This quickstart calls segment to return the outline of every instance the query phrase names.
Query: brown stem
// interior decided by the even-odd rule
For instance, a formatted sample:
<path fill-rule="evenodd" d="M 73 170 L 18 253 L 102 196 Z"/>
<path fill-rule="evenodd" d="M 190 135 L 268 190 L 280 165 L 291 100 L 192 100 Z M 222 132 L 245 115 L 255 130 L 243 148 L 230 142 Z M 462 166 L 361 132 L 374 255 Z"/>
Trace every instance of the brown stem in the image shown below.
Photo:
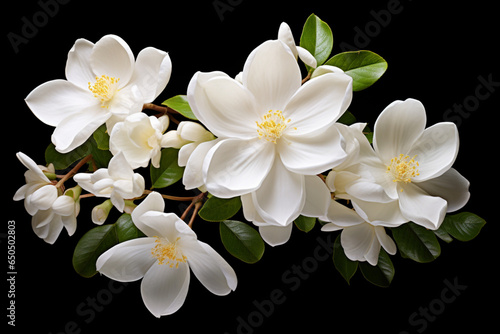
<path fill-rule="evenodd" d="M 57 188 L 61 188 L 67 180 L 77 173 L 80 168 L 91 159 L 92 159 L 92 154 L 90 154 L 84 158 L 69 172 L 65 175 L 57 182 L 56 186 Z"/>

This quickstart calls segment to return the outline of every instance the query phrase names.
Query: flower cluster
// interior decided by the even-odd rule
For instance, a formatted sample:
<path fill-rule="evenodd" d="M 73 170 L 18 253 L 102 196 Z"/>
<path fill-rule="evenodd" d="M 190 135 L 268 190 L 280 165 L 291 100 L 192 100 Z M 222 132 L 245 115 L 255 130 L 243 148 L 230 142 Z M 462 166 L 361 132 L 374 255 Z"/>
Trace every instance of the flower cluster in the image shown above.
<path fill-rule="evenodd" d="M 220 222 L 222 241 L 228 252 L 244 262 L 253 263 L 261 258 L 265 245 L 278 246 L 288 242 L 294 227 L 307 232 L 319 223 L 323 232 L 341 231 L 337 240 L 341 252 L 334 255 L 337 268 L 347 280 L 355 273 L 344 268 L 353 263 L 392 267 L 387 254 L 395 255 L 397 251 L 420 262 L 429 261 L 408 253 L 408 228 L 426 236 L 420 240 L 424 245 L 455 236 L 463 219 L 472 219 L 477 233 L 485 222 L 473 214 L 458 217 L 447 214 L 462 209 L 469 199 L 469 183 L 453 166 L 459 147 L 458 131 L 454 124 L 445 122 L 426 127 L 426 112 L 422 103 L 413 99 L 393 102 L 381 112 L 372 130 L 366 123 L 356 122 L 354 115 L 347 111 L 356 91 L 367 88 L 382 76 L 387 66 L 383 58 L 369 51 L 345 52 L 328 59 L 333 41 L 329 26 L 312 14 L 303 28 L 301 45 L 297 45 L 287 23 L 281 23 L 277 39 L 265 41 L 250 53 L 239 74 L 234 78 L 221 71 L 197 72 L 191 78 L 185 94 L 166 100 L 161 106 L 152 104 L 170 81 L 172 66 L 168 53 L 151 47 L 142 50 L 135 59 L 128 45 L 118 36 L 106 35 L 95 44 L 84 39 L 77 40 L 68 55 L 65 80 L 50 81 L 34 89 L 26 98 L 29 109 L 44 123 L 54 127 L 50 153 L 46 154 L 48 167 L 40 166 L 20 151 L 17 156 L 27 169 L 25 185 L 16 192 L 14 200 L 23 200 L 36 234 L 48 243 L 54 244 L 64 226 L 70 236 L 76 231 L 81 198 L 100 197 L 105 200 L 92 209 L 92 220 L 96 225 L 77 244 L 74 255 L 75 270 L 85 278 L 100 273 L 122 282 L 142 280 L 141 291 L 144 303 L 150 312 L 157 317 L 174 313 L 182 306 L 187 294 L 191 271 L 209 291 L 217 295 L 226 295 L 237 287 L 235 270 L 210 246 L 198 240 L 193 228 L 194 218 Z M 184 188 L 199 194 L 191 198 L 162 194 L 157 191 L 181 180 Z M 165 212 L 165 199 L 171 201 L 191 201 L 183 213 Z M 123 214 L 115 224 L 105 224 L 113 207 Z M 148 166 L 152 187 L 147 191 L 145 179 L 139 168 Z M 310 30 L 311 24 L 322 31 L 325 41 L 317 42 Z M 254 242 L 245 244 L 233 238 L 240 233 Z M 246 222 L 229 220 L 240 211 Z M 72 179 L 77 185 L 65 191 L 65 182 Z M 116 229 L 117 238 L 101 232 Z M 109 248 L 99 248 L 104 237 Z M 393 273 L 385 271 L 389 284 Z M 473 239 L 473 234 L 460 239 Z"/>

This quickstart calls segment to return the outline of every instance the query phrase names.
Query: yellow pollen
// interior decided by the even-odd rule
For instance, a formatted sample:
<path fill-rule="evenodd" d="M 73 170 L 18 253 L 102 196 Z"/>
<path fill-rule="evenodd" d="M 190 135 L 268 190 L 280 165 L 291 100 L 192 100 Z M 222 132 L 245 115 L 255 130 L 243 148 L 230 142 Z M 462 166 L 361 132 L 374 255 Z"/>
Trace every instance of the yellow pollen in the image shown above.
<path fill-rule="evenodd" d="M 260 139 L 264 138 L 267 141 L 274 142 L 272 143 L 276 144 L 278 139 L 281 137 L 283 132 L 286 128 L 291 119 L 287 119 L 283 116 L 282 111 L 276 110 L 277 111 L 269 110 L 262 118 L 261 122 L 256 121 L 257 129 L 258 134 Z M 294 128 L 295 131 L 298 128 Z"/>
<path fill-rule="evenodd" d="M 118 89 L 117 90 L 117 85 L 120 79 L 115 78 L 104 75 L 100 77 L 96 76 L 96 81 L 92 86 L 91 82 L 88 82 L 88 89 L 92 92 L 94 97 L 98 99 L 101 103 L 101 108 L 109 108 L 107 102 L 111 100 Z"/>
<path fill-rule="evenodd" d="M 187 257 L 182 254 L 177 248 L 177 243 L 180 238 L 179 236 L 173 244 L 167 240 L 162 238 L 156 237 L 155 244 L 151 251 L 152 255 L 158 260 L 158 265 L 167 264 L 171 268 L 178 268 L 180 262 L 186 263 Z"/>
<path fill-rule="evenodd" d="M 390 163 L 387 167 L 387 173 L 391 173 L 394 178 L 393 182 L 411 183 L 412 179 L 417 176 L 420 175 L 418 170 L 419 164 L 415 159 L 416 155 L 411 158 L 407 155 L 400 154 L 399 156 L 392 159 Z"/>

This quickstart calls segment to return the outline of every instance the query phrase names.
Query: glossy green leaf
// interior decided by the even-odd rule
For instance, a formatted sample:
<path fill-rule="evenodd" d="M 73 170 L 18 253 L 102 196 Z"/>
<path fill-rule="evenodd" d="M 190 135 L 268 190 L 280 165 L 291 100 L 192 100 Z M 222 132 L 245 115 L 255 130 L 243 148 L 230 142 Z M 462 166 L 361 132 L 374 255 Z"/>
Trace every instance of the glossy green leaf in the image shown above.
<path fill-rule="evenodd" d="M 356 272 L 358 267 L 358 261 L 353 261 L 348 258 L 347 257 L 342 247 L 340 239 L 340 234 L 336 239 L 334 245 L 333 256 L 333 260 L 335 267 L 337 270 L 347 282 L 350 285 L 350 280 Z"/>
<path fill-rule="evenodd" d="M 395 269 L 388 253 L 381 247 L 377 265 L 375 266 L 370 265 L 368 262 L 360 262 L 359 265 L 361 271 L 366 280 L 377 286 L 382 287 L 389 287 L 393 279 L 395 273 Z"/>
<path fill-rule="evenodd" d="M 156 168 L 151 165 L 150 168 L 150 175 L 152 183 L 152 188 L 163 188 L 171 185 L 175 183 L 181 179 L 184 171 L 184 167 L 178 166 L 178 154 L 179 150 L 172 148 L 167 148 L 162 150 L 161 155 L 160 163 L 160 167 Z"/>
<path fill-rule="evenodd" d="M 374 84 L 385 72 L 388 66 L 386 61 L 379 55 L 370 51 L 363 50 L 361 51 L 350 51 L 337 54 L 328 60 L 325 64 L 335 66 L 341 68 L 345 73 L 353 78 L 353 91 L 359 91 L 367 88 Z"/>
<path fill-rule="evenodd" d="M 97 148 L 101 150 L 109 150 L 109 141 L 110 137 L 108 133 L 107 134 L 107 129 L 106 124 L 104 124 L 98 128 L 93 134 L 93 137 L 97 145 Z"/>
<path fill-rule="evenodd" d="M 178 112 L 185 117 L 190 119 L 193 120 L 197 120 L 197 119 L 192 110 L 188 102 L 187 97 L 186 95 L 177 95 L 163 102 L 162 104 Z"/>
<path fill-rule="evenodd" d="M 56 151 L 54 144 L 50 143 L 45 152 L 45 159 L 48 165 L 51 162 L 56 170 L 63 170 L 68 168 L 74 163 L 83 158 L 91 153 L 92 146 L 89 140 L 80 146 L 69 152 L 64 154 Z"/>
<path fill-rule="evenodd" d="M 486 223 L 486 221 L 480 217 L 472 213 L 466 212 L 456 214 L 452 215 L 447 215 L 442 223 L 442 227 L 445 231 L 458 240 L 463 241 L 469 241 L 473 239 L 478 235 L 482 228 Z"/>
<path fill-rule="evenodd" d="M 313 217 L 308 217 L 300 215 L 300 216 L 296 218 L 294 222 L 298 229 L 306 233 L 310 231 L 314 228 L 317 219 Z"/>
<path fill-rule="evenodd" d="M 120 243 L 129 240 L 135 239 L 141 237 L 145 237 L 145 234 L 139 230 L 133 222 L 130 214 L 124 213 L 118 219 L 115 224 L 118 240 Z"/>
<path fill-rule="evenodd" d="M 228 199 L 223 199 L 213 196 L 208 199 L 199 212 L 199 216 L 203 219 L 207 221 L 216 222 L 220 222 L 228 219 L 232 217 L 241 209 L 242 205 L 240 197 L 236 197 Z"/>
<path fill-rule="evenodd" d="M 436 259 L 440 255 L 441 249 L 439 242 L 434 232 L 412 222 L 410 222 L 393 229 L 392 230 L 393 237 L 399 250 L 403 256 L 411 259 L 417 262 L 424 263 L 430 262 Z"/>
<path fill-rule="evenodd" d="M 96 268 L 96 262 L 99 256 L 119 242 L 116 226 L 113 224 L 111 225 L 105 225 L 96 227 L 92 229 L 85 234 L 83 236 L 77 244 L 73 256 L 73 266 L 76 272 L 80 275 L 87 278 L 91 277 L 97 273 Z"/>
<path fill-rule="evenodd" d="M 319 66 L 327 60 L 331 53 L 333 45 L 333 34 L 328 24 L 321 20 L 318 16 L 311 14 L 308 18 L 304 26 L 300 40 L 300 46 L 306 49 L 314 56 L 317 61 L 317 65 Z"/>
<path fill-rule="evenodd" d="M 356 123 L 356 118 L 351 112 L 347 111 L 345 111 L 342 115 L 337 121 L 337 122 L 348 126 L 353 124 Z"/>
<path fill-rule="evenodd" d="M 220 223 L 220 234 L 223 245 L 230 254 L 244 262 L 249 263 L 255 263 L 260 260 L 263 255 L 265 248 L 264 242 L 258 232 L 252 227 L 245 223 L 232 220 L 227 220 Z"/>

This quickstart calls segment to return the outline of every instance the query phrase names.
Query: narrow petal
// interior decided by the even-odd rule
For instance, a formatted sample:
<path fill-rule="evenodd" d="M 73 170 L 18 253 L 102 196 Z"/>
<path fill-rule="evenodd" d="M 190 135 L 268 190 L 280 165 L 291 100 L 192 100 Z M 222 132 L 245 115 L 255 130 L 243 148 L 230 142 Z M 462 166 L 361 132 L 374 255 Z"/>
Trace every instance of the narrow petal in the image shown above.
<path fill-rule="evenodd" d="M 431 179 L 427 181 L 417 183 L 419 187 L 431 195 L 441 197 L 447 201 L 447 212 L 453 212 L 459 210 L 467 203 L 470 197 L 469 186 L 470 185 L 469 181 L 453 168 L 450 168 L 449 170 L 439 177 Z"/>
<path fill-rule="evenodd" d="M 386 232 L 384 227 L 378 226 L 374 228 L 376 235 L 382 247 L 391 255 L 395 255 L 397 251 L 397 247 L 395 243 L 392 239 L 392 238 L 388 236 Z"/>
<path fill-rule="evenodd" d="M 414 184 L 406 184 L 400 194 L 399 202 L 401 211 L 404 217 L 411 221 L 428 229 L 435 230 L 439 228 L 443 220 L 447 210 L 447 201 L 439 197 L 431 196 Z"/>
<path fill-rule="evenodd" d="M 200 187 L 204 185 L 203 172 L 203 164 L 208 152 L 221 140 L 217 139 L 212 141 L 203 143 L 197 146 L 190 156 L 187 162 L 184 172 L 182 181 L 187 190 L 194 189 Z"/>
<path fill-rule="evenodd" d="M 265 242 L 271 246 L 276 246 L 284 244 L 289 240 L 293 229 L 293 224 L 289 224 L 285 226 L 274 226 L 270 225 L 266 226 L 259 226 L 259 232 Z"/>
<path fill-rule="evenodd" d="M 269 172 L 275 159 L 274 148 L 272 143 L 257 139 L 250 141 L 235 139 L 227 139 L 219 142 L 209 151 L 204 161 L 203 170 L 203 175 L 206 181 L 205 184 L 209 192 L 218 197 L 223 198 L 230 198 L 254 191 L 259 188 L 262 182 Z"/>
<path fill-rule="evenodd" d="M 88 88 L 88 82 L 95 82 L 95 76 L 90 65 L 90 58 L 94 45 L 95 44 L 83 38 L 77 40 L 69 52 L 65 71 L 67 80 L 81 88 L 86 89 Z"/>
<path fill-rule="evenodd" d="M 209 245 L 198 241 L 193 240 L 188 243 L 182 243 L 182 247 L 183 253 L 187 258 L 189 266 L 199 281 L 212 293 L 221 296 L 226 295 L 236 287 L 236 275 L 227 262 Z"/>
<path fill-rule="evenodd" d="M 278 35 L 278 40 L 279 40 L 286 44 L 287 48 L 288 46 L 292 52 L 296 59 L 298 55 L 297 47 L 291 30 L 291 29 L 287 23 L 286 22 L 282 22 L 279 28 Z"/>
<path fill-rule="evenodd" d="M 345 145 L 343 138 L 338 131 L 336 127 L 332 126 L 324 130 L 313 134 L 300 136 L 295 134 L 287 135 L 280 139 L 277 147 L 280 157 L 287 169 L 293 172 L 308 175 L 316 175 L 336 166 L 346 159 L 347 155 L 344 149 Z"/>
<path fill-rule="evenodd" d="M 280 159 L 276 159 L 271 170 L 259 189 L 252 192 L 253 202 L 258 213 L 266 222 L 272 225 L 286 226 L 291 223 L 299 216 L 303 209 L 305 202 L 305 176 L 290 172 L 284 166 Z"/>
<path fill-rule="evenodd" d="M 420 174 L 412 179 L 416 182 L 424 181 L 441 175 L 449 169 L 453 164 L 457 156 L 459 147 L 459 137 L 457 128 L 455 124 L 450 122 L 441 122 L 430 127 L 425 130 L 420 138 L 416 141 L 408 154 L 411 157 L 415 156 L 415 160 L 419 163 L 418 169 Z"/>
<path fill-rule="evenodd" d="M 47 177 L 34 161 L 29 157 L 25 154 L 21 152 L 17 152 L 16 156 L 23 165 L 29 170 L 33 172 L 35 177 L 38 182 L 45 182 L 50 183 L 50 181 Z"/>
<path fill-rule="evenodd" d="M 188 290 L 190 278 L 189 267 L 186 263 L 179 262 L 178 268 L 165 265 L 153 264 L 144 276 L 141 285 L 141 294 L 146 307 L 155 317 L 159 317 L 175 313 L 184 303 Z"/>
<path fill-rule="evenodd" d="M 106 35 L 99 40 L 95 45 L 92 52 L 90 61 L 93 71 L 97 76 L 106 75 L 120 80 L 119 87 L 124 87 L 129 82 L 134 70 L 134 56 L 128 44 L 121 38 L 115 35 Z"/>
<path fill-rule="evenodd" d="M 303 209 L 301 214 L 305 216 L 312 217 L 321 217 L 325 216 L 328 210 L 330 203 L 331 199 L 331 195 L 329 189 L 320 177 L 316 176 L 311 176 L 307 175 L 309 176 L 305 176 L 305 183 L 306 197 Z"/>
<path fill-rule="evenodd" d="M 304 64 L 309 66 L 313 68 L 316 68 L 317 66 L 317 61 L 311 53 L 307 50 L 306 49 L 299 46 L 297 46 L 297 50 L 299 58 L 301 59 Z"/>
<path fill-rule="evenodd" d="M 340 227 L 348 227 L 357 225 L 361 224 L 365 222 L 363 218 L 358 215 L 357 212 L 341 204 L 334 200 L 331 200 L 330 205 L 328 209 L 327 216 L 327 220 Z"/>
<path fill-rule="evenodd" d="M 375 123 L 373 141 L 374 149 L 378 154 L 383 163 L 388 164 L 395 157 L 401 154 L 407 154 L 415 142 L 420 137 L 424 130 L 426 122 L 426 116 L 424 107 L 421 102 L 413 99 L 408 99 L 404 101 L 396 101 L 390 104 L 379 116 Z"/>
<path fill-rule="evenodd" d="M 139 238 L 123 242 L 113 247 L 105 252 L 97 258 L 96 267 L 97 271 L 116 281 L 125 282 L 135 281 L 141 279 L 149 269 L 158 260 L 151 255 L 151 251 L 155 244 L 155 238 Z"/>
<path fill-rule="evenodd" d="M 334 123 L 345 111 L 350 104 L 352 97 L 352 78 L 344 73 L 328 73 L 306 82 L 303 86 L 302 85 L 288 102 L 283 113 L 285 117 L 291 120 L 287 127 L 287 132 L 296 135 L 308 134 L 325 128 Z"/>
<path fill-rule="evenodd" d="M 283 110 L 289 100 L 296 91 L 300 88 L 301 82 L 301 76 L 300 69 L 296 60 L 290 49 L 282 42 L 278 40 L 265 42 L 252 51 L 247 60 L 244 66 L 243 73 L 243 85 L 251 91 L 259 103 L 264 112 L 271 110 Z"/>
<path fill-rule="evenodd" d="M 152 47 L 147 47 L 139 52 L 135 65 L 134 75 L 130 82 L 131 83 L 137 85 L 143 96 L 145 102 L 151 102 L 164 90 L 170 78 L 172 70 L 172 63 L 168 53 Z"/>
<path fill-rule="evenodd" d="M 82 112 L 92 106 L 99 107 L 99 101 L 93 97 L 89 90 L 85 90 L 66 80 L 53 80 L 45 83 L 35 88 L 26 98 L 26 103 L 36 117 L 46 124 L 52 126 L 56 126 L 64 120 Z"/>

